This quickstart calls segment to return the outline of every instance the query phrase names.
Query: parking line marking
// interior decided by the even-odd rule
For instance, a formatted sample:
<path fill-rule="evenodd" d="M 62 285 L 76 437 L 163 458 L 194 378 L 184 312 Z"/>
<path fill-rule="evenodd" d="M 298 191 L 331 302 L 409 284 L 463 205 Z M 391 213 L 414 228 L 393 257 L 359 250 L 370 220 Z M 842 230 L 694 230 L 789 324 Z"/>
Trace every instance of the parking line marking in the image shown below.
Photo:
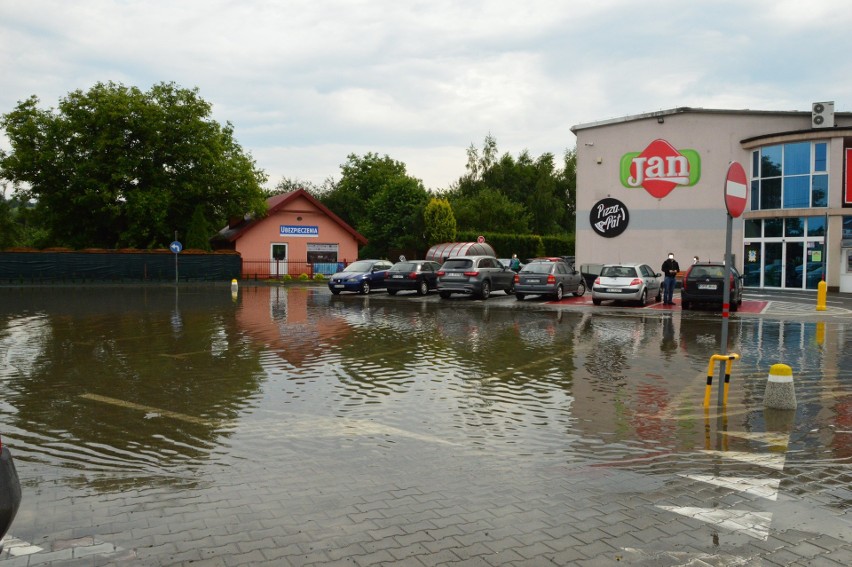
<path fill-rule="evenodd" d="M 126 408 L 145 412 L 147 414 L 157 417 L 165 417 L 191 423 L 212 427 L 218 426 L 220 422 L 196 417 L 171 411 L 108 397 L 95 394 L 80 394 L 81 398 L 87 399 Z"/>

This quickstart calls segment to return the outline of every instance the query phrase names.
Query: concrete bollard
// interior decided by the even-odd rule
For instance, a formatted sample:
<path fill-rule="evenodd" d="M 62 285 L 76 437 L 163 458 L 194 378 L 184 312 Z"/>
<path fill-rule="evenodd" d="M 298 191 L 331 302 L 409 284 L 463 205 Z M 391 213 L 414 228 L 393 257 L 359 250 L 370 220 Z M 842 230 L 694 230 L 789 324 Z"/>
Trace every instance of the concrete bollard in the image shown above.
<path fill-rule="evenodd" d="M 774 364 L 771 368 L 768 377 L 765 390 L 764 403 L 764 408 L 783 409 L 796 409 L 797 404 L 796 399 L 793 380 L 792 370 L 790 366 L 783 364 Z"/>

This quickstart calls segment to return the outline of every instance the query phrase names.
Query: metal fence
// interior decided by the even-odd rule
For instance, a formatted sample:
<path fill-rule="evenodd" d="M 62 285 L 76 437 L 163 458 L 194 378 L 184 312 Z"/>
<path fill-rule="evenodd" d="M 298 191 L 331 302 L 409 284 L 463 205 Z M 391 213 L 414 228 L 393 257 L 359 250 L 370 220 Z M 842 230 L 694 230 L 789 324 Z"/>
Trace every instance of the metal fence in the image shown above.
<path fill-rule="evenodd" d="M 321 274 L 327 277 L 343 269 L 349 262 L 316 263 L 304 261 L 266 259 L 262 260 L 248 260 L 242 259 L 242 278 L 256 280 L 275 279 L 287 276 L 298 278 L 303 275 L 312 278 L 317 274 Z"/>

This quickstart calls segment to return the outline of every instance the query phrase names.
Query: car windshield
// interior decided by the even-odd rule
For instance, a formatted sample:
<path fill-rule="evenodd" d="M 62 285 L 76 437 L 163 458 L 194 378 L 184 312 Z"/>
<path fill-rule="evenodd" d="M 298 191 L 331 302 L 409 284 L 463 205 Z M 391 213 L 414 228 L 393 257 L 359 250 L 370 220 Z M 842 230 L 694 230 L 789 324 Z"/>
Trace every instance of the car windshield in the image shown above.
<path fill-rule="evenodd" d="M 472 261 L 468 259 L 451 259 L 446 261 L 442 267 L 442 269 L 446 270 L 467 269 L 472 266 Z"/>
<path fill-rule="evenodd" d="M 398 271 L 405 272 L 416 271 L 417 267 L 417 264 L 410 262 L 400 262 L 392 267 L 390 271 Z"/>
<path fill-rule="evenodd" d="M 520 271 L 524 273 L 550 274 L 553 264 L 541 262 L 537 263 L 528 264 Z"/>
<path fill-rule="evenodd" d="M 626 266 L 605 266 L 602 270 L 600 275 L 603 277 L 636 277 L 636 270 L 634 267 Z"/>
<path fill-rule="evenodd" d="M 345 268 L 342 272 L 369 272 L 374 263 L 366 261 L 356 261 Z"/>

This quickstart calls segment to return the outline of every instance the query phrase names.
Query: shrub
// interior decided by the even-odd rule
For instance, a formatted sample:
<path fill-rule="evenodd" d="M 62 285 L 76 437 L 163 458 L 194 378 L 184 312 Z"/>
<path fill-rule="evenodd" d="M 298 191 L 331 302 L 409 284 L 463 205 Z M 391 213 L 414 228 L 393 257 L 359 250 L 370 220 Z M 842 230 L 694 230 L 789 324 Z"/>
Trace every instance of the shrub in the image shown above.
<path fill-rule="evenodd" d="M 299 280 L 302 281 L 307 281 L 311 278 L 305 273 L 303 273 L 299 275 Z"/>
<path fill-rule="evenodd" d="M 321 273 L 318 273 L 313 276 L 313 280 L 321 282 L 325 280 L 325 276 Z"/>

